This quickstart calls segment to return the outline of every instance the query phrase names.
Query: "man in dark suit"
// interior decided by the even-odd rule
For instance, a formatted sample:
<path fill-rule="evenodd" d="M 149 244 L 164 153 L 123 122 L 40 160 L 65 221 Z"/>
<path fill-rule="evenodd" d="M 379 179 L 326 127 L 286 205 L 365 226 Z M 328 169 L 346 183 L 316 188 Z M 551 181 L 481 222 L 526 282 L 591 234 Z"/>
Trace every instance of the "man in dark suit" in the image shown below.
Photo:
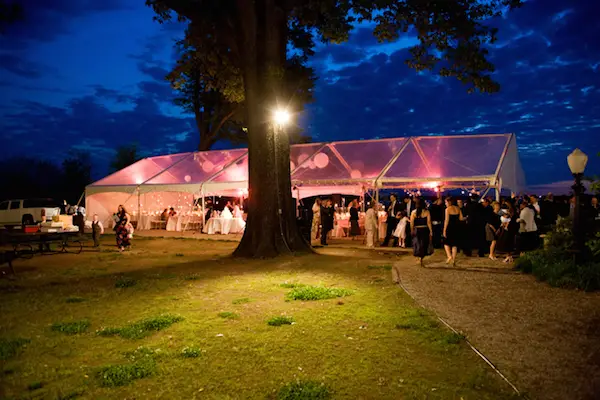
<path fill-rule="evenodd" d="M 468 215 L 467 224 L 467 238 L 468 242 L 464 249 L 464 254 L 467 256 L 471 256 L 473 247 L 477 249 L 479 257 L 484 257 L 487 249 L 487 245 L 485 233 L 486 219 L 484 206 L 479 202 L 479 198 L 477 195 L 473 195 L 466 205 L 466 214 Z"/>
<path fill-rule="evenodd" d="M 322 202 L 320 210 L 321 226 L 321 244 L 325 246 L 327 245 L 327 236 L 329 232 L 333 229 L 334 223 L 334 211 L 331 205 L 331 199 L 327 199 Z"/>
<path fill-rule="evenodd" d="M 415 208 L 415 203 L 412 199 L 412 197 L 405 197 L 403 200 L 402 211 L 405 211 L 408 219 L 410 221 L 410 217 L 412 212 Z M 412 238 L 410 222 L 406 223 L 406 230 L 405 247 L 412 247 Z"/>
<path fill-rule="evenodd" d="M 392 194 L 390 197 L 391 202 L 387 209 L 387 223 L 386 236 L 382 246 L 387 247 L 390 239 L 391 239 L 396 228 L 398 223 L 398 219 L 397 218 L 402 209 L 401 203 L 397 201 L 396 195 Z M 393 242 L 394 246 L 398 246 L 398 238 L 394 236 L 394 240 Z"/>

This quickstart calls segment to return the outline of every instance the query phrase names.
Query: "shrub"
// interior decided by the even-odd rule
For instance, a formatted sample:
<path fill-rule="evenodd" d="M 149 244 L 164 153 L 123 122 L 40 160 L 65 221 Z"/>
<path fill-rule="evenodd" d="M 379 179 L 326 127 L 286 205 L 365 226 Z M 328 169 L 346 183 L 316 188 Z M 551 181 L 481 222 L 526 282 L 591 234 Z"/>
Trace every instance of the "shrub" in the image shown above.
<path fill-rule="evenodd" d="M 550 233 L 546 234 L 544 248 L 527 253 L 516 261 L 516 267 L 525 273 L 532 273 L 538 280 L 546 282 L 553 286 L 567 288 L 577 288 L 589 291 L 600 290 L 600 235 L 587 241 L 582 262 L 576 263 L 571 250 L 573 246 L 573 238 L 570 219 L 561 219 Z"/>
<path fill-rule="evenodd" d="M 278 316 L 270 319 L 267 322 L 268 325 L 273 326 L 291 325 L 294 321 L 292 317 L 282 316 Z"/>
<path fill-rule="evenodd" d="M 239 315 L 235 313 L 231 312 L 221 312 L 217 315 L 220 317 L 226 319 L 235 319 L 239 318 Z"/>
<path fill-rule="evenodd" d="M 81 321 L 65 322 L 61 322 L 52 324 L 51 329 L 52 331 L 64 333 L 69 335 L 73 335 L 83 333 L 89 328 L 90 324 L 89 320 L 79 320 Z"/>
<path fill-rule="evenodd" d="M 34 391 L 42 388 L 43 386 L 42 382 L 37 381 L 28 385 L 28 390 L 30 391 Z"/>
<path fill-rule="evenodd" d="M 16 355 L 26 344 L 30 343 L 29 339 L 18 338 L 14 339 L 0 339 L 0 360 L 6 360 Z"/>
<path fill-rule="evenodd" d="M 159 316 L 147 318 L 125 326 L 121 328 L 106 328 L 98 331 L 98 335 L 103 336 L 120 336 L 127 339 L 138 339 L 143 338 L 168 327 L 175 323 L 182 321 L 184 318 L 179 316 L 166 314 Z"/>
<path fill-rule="evenodd" d="M 592 291 L 600 289 L 600 263 L 591 261 L 586 262 L 578 265 L 573 259 L 571 254 L 555 249 L 544 249 L 527 253 L 517 261 L 517 267 L 526 273 L 531 273 L 541 281 L 545 281 L 553 286 L 567 288 L 578 288 L 588 291 Z"/>
<path fill-rule="evenodd" d="M 313 381 L 301 381 L 292 383 L 286 385 L 280 389 L 277 395 L 277 400 L 327 400 L 332 398 L 332 392 L 324 384 Z"/>
<path fill-rule="evenodd" d="M 287 298 L 293 300 L 302 300 L 306 301 L 315 300 L 322 300 L 343 297 L 351 295 L 352 291 L 344 289 L 336 288 L 329 288 L 318 286 L 304 286 L 299 288 L 295 288 L 287 294 Z"/>
<path fill-rule="evenodd" d="M 183 357 L 188 358 L 195 358 L 200 357 L 202 352 L 200 348 L 192 346 L 191 347 L 187 347 L 183 348 L 181 353 Z"/>
<path fill-rule="evenodd" d="M 305 284 L 297 283 L 291 283 L 285 282 L 279 285 L 281 286 L 279 287 L 291 289 L 296 288 L 301 288 L 306 286 Z"/>
<path fill-rule="evenodd" d="M 115 283 L 115 287 L 118 288 L 128 288 L 136 285 L 137 281 L 135 279 L 127 277 L 119 277 Z"/>
<path fill-rule="evenodd" d="M 466 340 L 466 336 L 462 334 L 453 332 L 446 334 L 443 337 L 443 341 L 447 344 L 459 344 Z"/>
<path fill-rule="evenodd" d="M 74 297 L 69 297 L 66 299 L 66 303 L 80 303 L 86 301 L 86 299 L 85 298 L 73 296 Z"/>
<path fill-rule="evenodd" d="M 131 364 L 111 365 L 103 367 L 98 371 L 98 376 L 101 386 L 108 387 L 113 387 L 122 386 L 130 383 L 135 380 L 144 378 L 155 373 L 156 367 L 155 361 L 151 358 L 146 358 Z"/>

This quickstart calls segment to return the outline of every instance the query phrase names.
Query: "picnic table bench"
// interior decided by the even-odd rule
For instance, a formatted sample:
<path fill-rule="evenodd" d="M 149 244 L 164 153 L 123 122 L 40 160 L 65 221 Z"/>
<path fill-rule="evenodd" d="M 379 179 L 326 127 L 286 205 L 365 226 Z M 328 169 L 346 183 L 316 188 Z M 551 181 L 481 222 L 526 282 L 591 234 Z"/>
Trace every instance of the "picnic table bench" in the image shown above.
<path fill-rule="evenodd" d="M 12 247 L 14 251 L 18 252 L 25 251 L 45 253 L 71 253 L 80 254 L 84 246 L 79 239 L 80 237 L 79 232 L 68 231 L 27 233 L 21 232 L 9 231 L 0 233 L 0 245 L 8 245 Z"/>
<path fill-rule="evenodd" d="M 69 253 L 80 254 L 83 249 L 83 245 L 79 239 L 80 237 L 79 232 L 64 231 L 60 232 L 44 232 L 28 233 L 10 230 L 12 231 L 0 232 L 0 246 L 12 248 L 9 250 L 0 250 L 0 265 L 4 264 L 8 264 L 10 271 L 14 276 L 15 272 L 11 262 L 18 258 L 30 258 L 37 253 L 46 254 Z"/>

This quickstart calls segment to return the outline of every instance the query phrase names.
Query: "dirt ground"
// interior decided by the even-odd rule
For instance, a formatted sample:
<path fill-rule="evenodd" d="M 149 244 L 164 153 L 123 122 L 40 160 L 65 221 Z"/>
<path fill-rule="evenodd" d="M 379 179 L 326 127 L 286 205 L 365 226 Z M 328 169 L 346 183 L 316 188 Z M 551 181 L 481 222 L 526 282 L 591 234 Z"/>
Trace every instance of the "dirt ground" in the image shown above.
<path fill-rule="evenodd" d="M 412 296 L 425 307 L 431 309 L 450 324 L 464 333 L 472 344 L 484 354 L 523 392 L 533 399 L 600 399 L 600 294 L 554 288 L 537 281 L 531 276 L 512 271 L 510 266 L 486 259 L 462 258 L 455 268 L 446 267 L 441 251 L 427 262 L 423 269 L 407 257 L 396 263 L 403 284 Z"/>

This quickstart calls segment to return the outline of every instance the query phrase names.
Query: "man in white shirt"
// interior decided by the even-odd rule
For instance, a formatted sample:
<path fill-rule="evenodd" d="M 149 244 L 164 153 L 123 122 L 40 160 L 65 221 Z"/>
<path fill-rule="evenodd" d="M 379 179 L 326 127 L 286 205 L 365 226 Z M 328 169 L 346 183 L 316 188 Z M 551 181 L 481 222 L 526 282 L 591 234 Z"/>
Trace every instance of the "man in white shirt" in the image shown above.
<path fill-rule="evenodd" d="M 526 251 L 535 250 L 538 246 L 539 239 L 537 229 L 537 225 L 535 221 L 535 211 L 529 207 L 527 200 L 523 200 L 520 205 L 520 214 L 517 220 L 520 224 L 518 242 L 518 249 L 521 254 Z"/>
<path fill-rule="evenodd" d="M 538 201 L 538 197 L 534 195 L 529 196 L 531 206 L 535 212 L 535 216 L 536 222 L 542 223 L 541 222 L 541 213 L 540 204 Z"/>
<path fill-rule="evenodd" d="M 537 225 L 535 221 L 535 210 L 529 207 L 526 201 L 523 201 L 520 206 L 520 215 L 518 221 L 520 224 L 520 232 L 537 232 Z"/>

